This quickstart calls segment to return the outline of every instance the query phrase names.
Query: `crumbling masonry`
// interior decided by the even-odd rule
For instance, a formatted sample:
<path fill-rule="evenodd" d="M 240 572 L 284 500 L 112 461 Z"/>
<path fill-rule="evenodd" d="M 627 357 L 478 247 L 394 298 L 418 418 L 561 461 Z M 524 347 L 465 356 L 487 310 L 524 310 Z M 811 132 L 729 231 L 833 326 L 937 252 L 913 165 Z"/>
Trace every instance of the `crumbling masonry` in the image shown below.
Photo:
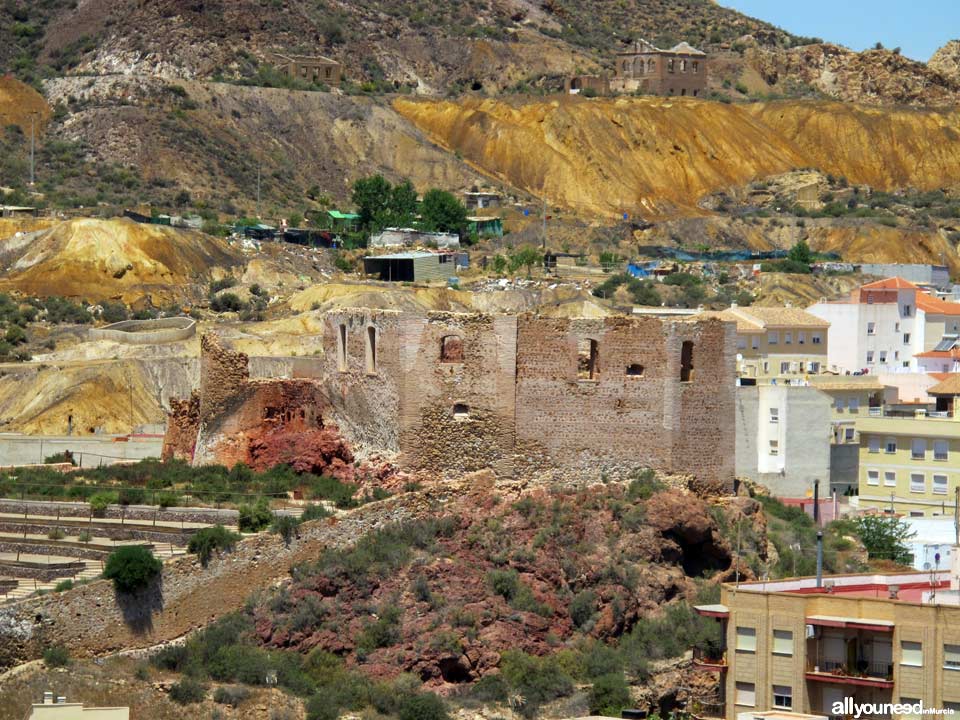
<path fill-rule="evenodd" d="M 249 380 L 244 356 L 222 348 L 213 337 L 204 338 L 200 399 L 173 407 L 163 457 L 180 457 L 196 463 L 248 463 L 259 467 L 275 461 L 296 463 L 300 468 L 349 474 L 354 454 L 391 456 L 402 469 L 447 477 L 491 467 L 498 476 L 569 482 L 624 476 L 638 467 L 695 475 L 702 482 L 730 485 L 734 472 L 734 387 L 735 339 L 733 325 L 716 320 L 661 320 L 653 318 L 555 319 L 530 316 L 436 313 L 414 315 L 392 311 L 357 309 L 327 314 L 324 331 L 324 355 L 294 379 Z"/>

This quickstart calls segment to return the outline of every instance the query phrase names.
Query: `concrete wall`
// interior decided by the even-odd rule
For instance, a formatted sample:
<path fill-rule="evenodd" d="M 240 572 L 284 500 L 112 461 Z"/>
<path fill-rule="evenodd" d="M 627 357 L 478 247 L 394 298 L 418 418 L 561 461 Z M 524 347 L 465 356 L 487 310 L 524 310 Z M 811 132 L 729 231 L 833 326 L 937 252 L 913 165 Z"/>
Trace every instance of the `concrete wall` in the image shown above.
<path fill-rule="evenodd" d="M 831 461 L 830 398 L 813 387 L 775 385 L 737 387 L 736 418 L 736 470 L 738 475 L 747 477 L 768 487 L 775 496 L 801 498 L 812 488 L 814 480 L 826 481 L 830 476 Z M 778 444 L 773 449 L 771 442 Z"/>
<path fill-rule="evenodd" d="M 859 444 L 831 444 L 830 449 L 830 490 L 836 490 L 839 495 L 843 495 L 848 488 L 857 488 L 859 480 Z"/>
<path fill-rule="evenodd" d="M 172 317 L 152 320 L 128 320 L 119 322 L 100 328 L 93 328 L 89 330 L 89 339 L 94 340 L 102 339 L 132 345 L 143 345 L 167 343 L 187 340 L 196 334 L 196 323 L 192 318 L 182 317 Z"/>
<path fill-rule="evenodd" d="M 117 436 L 36 436 L 0 434 L 0 466 L 22 465 L 43 463 L 45 458 L 68 450 L 74 454 L 74 460 L 80 466 L 89 468 L 113 464 L 120 461 L 135 461 L 147 458 L 160 458 L 163 439 L 158 437 L 148 438 L 132 438 L 127 441 L 116 441 Z"/>
<path fill-rule="evenodd" d="M 918 264 L 896 264 L 865 263 L 860 265 L 860 270 L 863 274 L 876 276 L 882 278 L 899 277 L 914 283 L 923 284 L 931 284 L 939 288 L 946 288 L 950 286 L 949 268 L 946 266 Z"/>

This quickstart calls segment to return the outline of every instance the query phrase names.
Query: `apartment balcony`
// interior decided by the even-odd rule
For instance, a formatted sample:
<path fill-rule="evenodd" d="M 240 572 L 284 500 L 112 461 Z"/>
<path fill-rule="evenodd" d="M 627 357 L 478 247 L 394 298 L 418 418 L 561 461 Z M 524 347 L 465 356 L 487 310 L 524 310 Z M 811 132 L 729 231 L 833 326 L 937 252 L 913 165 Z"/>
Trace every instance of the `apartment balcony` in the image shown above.
<path fill-rule="evenodd" d="M 805 675 L 807 680 L 836 684 L 853 685 L 880 688 L 892 688 L 894 684 L 893 679 L 893 662 L 885 662 L 881 663 L 862 660 L 852 664 L 844 660 L 822 659 L 816 662 L 808 661 Z"/>
<path fill-rule="evenodd" d="M 725 707 L 725 703 L 715 703 L 696 701 L 692 701 L 688 706 L 689 715 L 696 720 L 723 720 L 726 716 Z"/>
<path fill-rule="evenodd" d="M 708 671 L 718 672 L 722 672 L 726 670 L 728 666 L 725 653 L 718 651 L 706 651 L 698 648 L 694 648 L 693 653 L 693 664 L 695 668 Z"/>
<path fill-rule="evenodd" d="M 905 410 L 907 409 L 889 409 L 882 407 L 869 407 L 867 415 L 872 418 L 886 417 L 890 418 L 913 419 L 931 419 L 950 420 L 954 418 L 953 412 L 947 411 L 930 411 L 923 409 Z"/>

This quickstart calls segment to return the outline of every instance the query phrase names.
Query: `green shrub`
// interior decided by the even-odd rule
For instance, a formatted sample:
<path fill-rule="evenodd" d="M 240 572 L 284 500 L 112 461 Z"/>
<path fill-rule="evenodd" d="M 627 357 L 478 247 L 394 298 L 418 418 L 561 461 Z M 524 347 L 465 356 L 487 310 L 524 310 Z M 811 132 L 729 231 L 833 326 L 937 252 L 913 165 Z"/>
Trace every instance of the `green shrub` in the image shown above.
<path fill-rule="evenodd" d="M 88 543 L 94 538 L 93 537 L 90 531 L 84 530 L 79 533 L 78 538 L 79 542 Z"/>
<path fill-rule="evenodd" d="M 326 507 L 318 503 L 307 505 L 300 519 L 304 522 L 330 517 L 332 514 Z"/>
<path fill-rule="evenodd" d="M 55 527 L 50 530 L 47 534 L 48 539 L 55 540 L 62 540 L 66 535 L 64 531 L 60 527 Z"/>
<path fill-rule="evenodd" d="M 97 516 L 102 516 L 110 505 L 116 500 L 112 493 L 97 493 L 89 498 L 90 508 L 92 513 Z"/>
<path fill-rule="evenodd" d="M 294 538 L 301 521 L 300 519 L 291 515 L 275 515 L 271 528 L 275 532 L 281 536 L 285 544 L 289 544 Z"/>
<path fill-rule="evenodd" d="M 241 536 L 218 524 L 212 527 L 202 528 L 191 537 L 188 544 L 188 551 L 197 555 L 203 565 L 207 564 L 215 551 L 231 551 Z"/>
<path fill-rule="evenodd" d="M 206 688 L 197 681 L 189 677 L 184 677 L 177 683 L 171 686 L 169 693 L 170 699 L 182 705 L 193 704 L 202 702 L 206 696 Z"/>
<path fill-rule="evenodd" d="M 509 602 L 513 600 L 519 593 L 520 583 L 517 571 L 512 569 L 490 571 L 487 575 L 487 580 L 491 589 L 495 594 L 499 595 Z"/>
<path fill-rule="evenodd" d="M 593 617 L 596 611 L 596 596 L 594 592 L 590 590 L 585 590 L 576 594 L 570 603 L 569 612 L 572 620 L 577 627 L 581 628 L 587 624 Z"/>
<path fill-rule="evenodd" d="M 590 692 L 589 706 L 591 714 L 619 717 L 623 709 L 630 706 L 631 700 L 629 689 L 622 672 L 603 675 L 597 678 L 594 682 Z"/>
<path fill-rule="evenodd" d="M 230 706 L 236 708 L 250 697 L 250 692 L 246 687 L 240 686 L 225 686 L 217 688 L 215 692 L 213 698 L 216 703 Z"/>
<path fill-rule="evenodd" d="M 117 592 L 132 593 L 147 587 L 161 573 L 162 563 L 146 547 L 138 545 L 131 545 L 118 548 L 109 557 L 106 563 L 103 576 L 108 579 L 112 579 Z"/>
<path fill-rule="evenodd" d="M 68 649 L 62 645 L 54 645 L 45 649 L 43 653 L 43 659 L 45 664 L 49 667 L 64 667 L 70 663 L 70 657 Z"/>
<path fill-rule="evenodd" d="M 246 308 L 246 304 L 234 293 L 230 292 L 226 292 L 216 296 L 211 300 L 210 305 L 211 310 L 218 312 L 225 312 L 229 311 L 238 312 Z"/>
<path fill-rule="evenodd" d="M 416 693 L 403 698 L 400 702 L 397 715 L 399 720 L 448 720 L 449 715 L 443 702 L 439 697 L 431 693 Z"/>
<path fill-rule="evenodd" d="M 484 703 L 497 702 L 504 702 L 509 696 L 509 687 L 501 674 L 495 674 L 491 675 L 485 675 L 476 682 L 471 689 L 471 696 Z"/>
<path fill-rule="evenodd" d="M 266 498 L 261 498 L 253 505 L 248 504 L 240 505 L 239 510 L 238 527 L 241 532 L 258 532 L 270 526 L 273 521 L 274 516 L 269 507 L 269 504 Z"/>
<path fill-rule="evenodd" d="M 57 583 L 54 588 L 54 592 L 61 592 L 69 590 L 74 587 L 74 583 L 72 579 L 66 579 Z"/>
<path fill-rule="evenodd" d="M 145 504 L 146 499 L 146 491 L 142 488 L 120 488 L 118 495 L 118 503 L 124 506 Z"/>
<path fill-rule="evenodd" d="M 501 673 L 511 688 L 525 699 L 524 714 L 531 717 L 542 704 L 570 694 L 573 690 L 573 679 L 562 669 L 557 658 L 553 656 L 541 657 L 532 656 L 516 650 L 509 650 L 503 653 L 501 660 Z"/>
<path fill-rule="evenodd" d="M 368 652 L 378 648 L 389 647 L 400 641 L 400 627 L 401 613 L 400 609 L 394 606 L 388 606 L 380 610 L 380 615 L 376 621 L 366 625 L 360 634 L 357 643 L 358 651 Z"/>

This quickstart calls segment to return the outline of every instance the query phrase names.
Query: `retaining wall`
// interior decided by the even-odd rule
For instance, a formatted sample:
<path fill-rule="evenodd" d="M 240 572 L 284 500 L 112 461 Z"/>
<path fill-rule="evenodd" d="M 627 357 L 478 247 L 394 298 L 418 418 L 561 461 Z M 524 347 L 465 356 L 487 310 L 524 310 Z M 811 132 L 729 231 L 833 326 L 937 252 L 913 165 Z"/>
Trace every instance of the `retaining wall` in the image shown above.
<path fill-rule="evenodd" d="M 118 595 L 109 581 L 95 581 L 61 593 L 29 598 L 0 608 L 0 671 L 41 656 L 44 648 L 52 644 L 66 645 L 74 657 L 87 657 L 149 646 L 175 639 L 204 626 L 227 613 L 240 609 L 253 592 L 269 587 L 290 574 L 291 565 L 315 559 L 324 548 L 345 548 L 367 533 L 393 523 L 424 516 L 434 510 L 437 503 L 450 498 L 437 496 L 432 501 L 420 493 L 404 495 L 362 507 L 339 519 L 331 518 L 303 523 L 298 529 L 298 537 L 288 545 L 277 534 L 260 534 L 239 542 L 233 552 L 213 558 L 205 568 L 193 554 L 165 562 L 160 579 L 151 590 L 134 597 Z"/>
<path fill-rule="evenodd" d="M 93 328 L 89 330 L 89 339 L 94 340 L 107 340 L 132 345 L 144 345 L 176 342 L 186 340 L 196 335 L 196 323 L 192 318 L 184 317 L 173 317 L 150 320 L 127 320 L 111 324 L 101 328 Z"/>

